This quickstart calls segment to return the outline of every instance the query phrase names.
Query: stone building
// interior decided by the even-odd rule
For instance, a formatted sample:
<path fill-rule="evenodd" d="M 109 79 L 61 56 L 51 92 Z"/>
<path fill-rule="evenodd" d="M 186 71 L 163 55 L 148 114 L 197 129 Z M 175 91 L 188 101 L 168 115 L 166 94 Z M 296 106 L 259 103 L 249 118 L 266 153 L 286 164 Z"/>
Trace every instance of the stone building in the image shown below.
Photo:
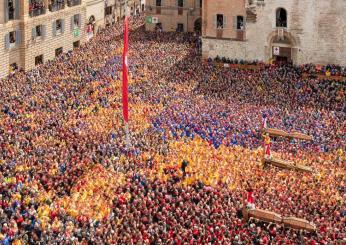
<path fill-rule="evenodd" d="M 105 2 L 105 25 L 109 25 L 116 22 L 125 17 L 125 0 L 108 0 L 106 1 Z M 143 11 L 144 11 L 144 0 L 128 0 L 128 13 L 131 15 L 137 15 Z"/>
<path fill-rule="evenodd" d="M 152 31 L 157 29 L 165 31 L 186 31 L 191 32 L 196 31 L 200 31 L 201 27 L 201 20 L 202 0 L 147 0 L 146 7 L 147 18 L 146 25 L 146 30 Z"/>
<path fill-rule="evenodd" d="M 27 70 L 33 69 L 36 65 L 53 59 L 61 53 L 69 51 L 85 42 L 97 34 L 98 29 L 119 20 L 125 16 L 125 0 L 17 0 L 1 0 L 5 3 L 0 5 L 0 78 L 6 76 L 16 68 Z M 144 0 L 128 0 L 128 8 L 129 14 L 134 15 L 139 13 L 144 10 Z"/>
<path fill-rule="evenodd" d="M 204 57 L 227 57 L 231 59 L 260 60 L 266 62 L 273 61 L 291 61 L 296 64 L 311 63 L 323 64 L 330 63 L 346 65 L 346 0 L 340 0 L 226 0 L 203 0 L 202 20 L 202 48 Z"/>
<path fill-rule="evenodd" d="M 32 69 L 36 65 L 52 59 L 62 53 L 77 47 L 85 41 L 85 18 L 86 8 L 81 0 L 2 0 L 6 3 L 0 5 L 0 77 L 6 76 L 15 68 L 20 68 L 26 70 Z"/>

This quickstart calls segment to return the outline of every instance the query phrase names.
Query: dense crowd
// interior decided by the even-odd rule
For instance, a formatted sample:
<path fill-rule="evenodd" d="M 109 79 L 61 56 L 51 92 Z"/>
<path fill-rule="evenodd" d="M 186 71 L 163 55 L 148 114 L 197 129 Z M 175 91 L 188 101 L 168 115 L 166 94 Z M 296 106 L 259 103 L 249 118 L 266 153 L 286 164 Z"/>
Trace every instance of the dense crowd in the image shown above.
<path fill-rule="evenodd" d="M 326 73 L 330 73 L 330 75 L 335 76 L 341 76 L 345 77 L 346 75 L 346 67 L 338 65 L 332 64 L 322 66 L 320 65 L 310 64 L 306 64 L 301 66 L 302 71 L 312 75 L 316 75 L 321 74 L 325 75 Z"/>
<path fill-rule="evenodd" d="M 9 78 L 1 81 L 0 100 L 0 240 L 2 244 L 250 244 L 332 244 L 346 239 L 345 174 L 345 83 L 302 77 L 303 68 L 288 66 L 262 66 L 257 70 L 243 70 L 221 67 L 211 62 L 202 63 L 197 37 L 186 34 L 148 33 L 143 30 L 143 17 L 134 17 L 131 21 L 129 57 L 130 83 L 129 87 L 131 147 L 126 148 L 121 111 L 121 63 L 122 23 L 116 24 L 103 30 L 89 42 L 29 72 L 18 72 Z M 261 119 L 266 116 L 270 126 L 290 131 L 296 130 L 314 136 L 313 142 L 305 142 L 276 139 L 272 147 L 278 156 L 314 167 L 314 173 L 303 173 L 263 167 L 261 163 Z M 310 233 L 252 219 L 247 222 L 242 219 L 242 195 L 249 186 L 254 190 L 255 206 L 287 216 L 294 216 L 314 222 L 317 227 L 316 232 Z M 184 174 L 179 167 L 184 160 L 188 163 Z"/>

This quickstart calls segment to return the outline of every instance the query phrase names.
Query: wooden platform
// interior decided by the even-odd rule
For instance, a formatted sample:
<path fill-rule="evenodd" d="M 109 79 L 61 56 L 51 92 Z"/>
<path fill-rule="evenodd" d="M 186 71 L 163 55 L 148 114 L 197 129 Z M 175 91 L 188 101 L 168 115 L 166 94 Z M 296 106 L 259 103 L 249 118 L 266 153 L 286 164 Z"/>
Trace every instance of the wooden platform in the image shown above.
<path fill-rule="evenodd" d="M 274 157 L 270 158 L 265 157 L 264 160 L 265 163 L 268 164 L 281 168 L 286 169 L 301 171 L 305 172 L 309 172 L 311 173 L 313 171 L 312 168 L 307 166 L 296 164 L 294 162 L 288 161 L 283 160 L 275 158 Z"/>

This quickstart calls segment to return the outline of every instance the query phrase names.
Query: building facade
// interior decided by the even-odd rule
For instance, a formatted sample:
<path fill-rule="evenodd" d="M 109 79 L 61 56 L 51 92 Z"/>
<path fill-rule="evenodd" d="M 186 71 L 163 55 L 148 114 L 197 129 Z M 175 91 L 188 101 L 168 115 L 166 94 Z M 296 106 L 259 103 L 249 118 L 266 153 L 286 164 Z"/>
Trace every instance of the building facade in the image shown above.
<path fill-rule="evenodd" d="M 108 0 L 106 1 L 105 2 L 105 15 L 104 17 L 106 26 L 116 22 L 124 18 L 125 14 L 125 0 Z M 127 8 L 129 15 L 134 16 L 132 15 L 137 15 L 144 11 L 143 7 L 144 5 L 144 0 L 128 0 L 127 3 Z"/>
<path fill-rule="evenodd" d="M 147 0 L 146 7 L 147 20 L 146 23 L 146 30 L 150 31 L 159 30 L 170 32 L 170 31 L 191 32 L 197 31 L 198 33 L 201 29 L 201 24 L 202 0 Z"/>
<path fill-rule="evenodd" d="M 83 0 L 85 1 L 86 9 L 86 36 L 87 40 L 91 39 L 97 33 L 98 29 L 104 27 L 105 23 L 105 1 L 103 0 Z"/>
<path fill-rule="evenodd" d="M 85 41 L 85 17 L 86 9 L 81 0 L 2 0 L 6 2 L 0 5 L 0 77 L 6 76 L 16 68 L 27 70 L 34 68 L 37 65 L 51 59 L 78 46 Z"/>
<path fill-rule="evenodd" d="M 30 70 L 39 64 L 52 59 L 64 52 L 69 51 L 87 41 L 95 35 L 99 29 L 118 21 L 125 16 L 125 0 L 16 0 L 1 0 L 5 2 L 0 5 L 0 78 L 8 75 L 16 69 Z M 129 14 L 134 15 L 139 14 L 144 8 L 144 2 L 140 0 L 128 0 L 128 8 Z"/>
<path fill-rule="evenodd" d="M 202 21 L 202 48 L 204 57 L 214 57 L 218 56 L 233 59 L 271 61 L 290 61 L 296 64 L 312 63 L 321 64 L 337 64 L 346 65 L 346 1 L 340 0 L 236 0 L 203 0 Z"/>

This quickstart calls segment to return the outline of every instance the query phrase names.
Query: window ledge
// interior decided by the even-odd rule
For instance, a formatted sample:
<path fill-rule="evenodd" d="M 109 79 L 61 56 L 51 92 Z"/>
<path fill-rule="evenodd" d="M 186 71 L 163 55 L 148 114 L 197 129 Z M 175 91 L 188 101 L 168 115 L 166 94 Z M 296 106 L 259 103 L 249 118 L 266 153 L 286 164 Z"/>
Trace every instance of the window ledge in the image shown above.
<path fill-rule="evenodd" d="M 61 31 L 56 31 L 56 36 L 55 34 L 56 37 L 61 36 L 62 36 L 63 32 L 60 30 Z"/>

